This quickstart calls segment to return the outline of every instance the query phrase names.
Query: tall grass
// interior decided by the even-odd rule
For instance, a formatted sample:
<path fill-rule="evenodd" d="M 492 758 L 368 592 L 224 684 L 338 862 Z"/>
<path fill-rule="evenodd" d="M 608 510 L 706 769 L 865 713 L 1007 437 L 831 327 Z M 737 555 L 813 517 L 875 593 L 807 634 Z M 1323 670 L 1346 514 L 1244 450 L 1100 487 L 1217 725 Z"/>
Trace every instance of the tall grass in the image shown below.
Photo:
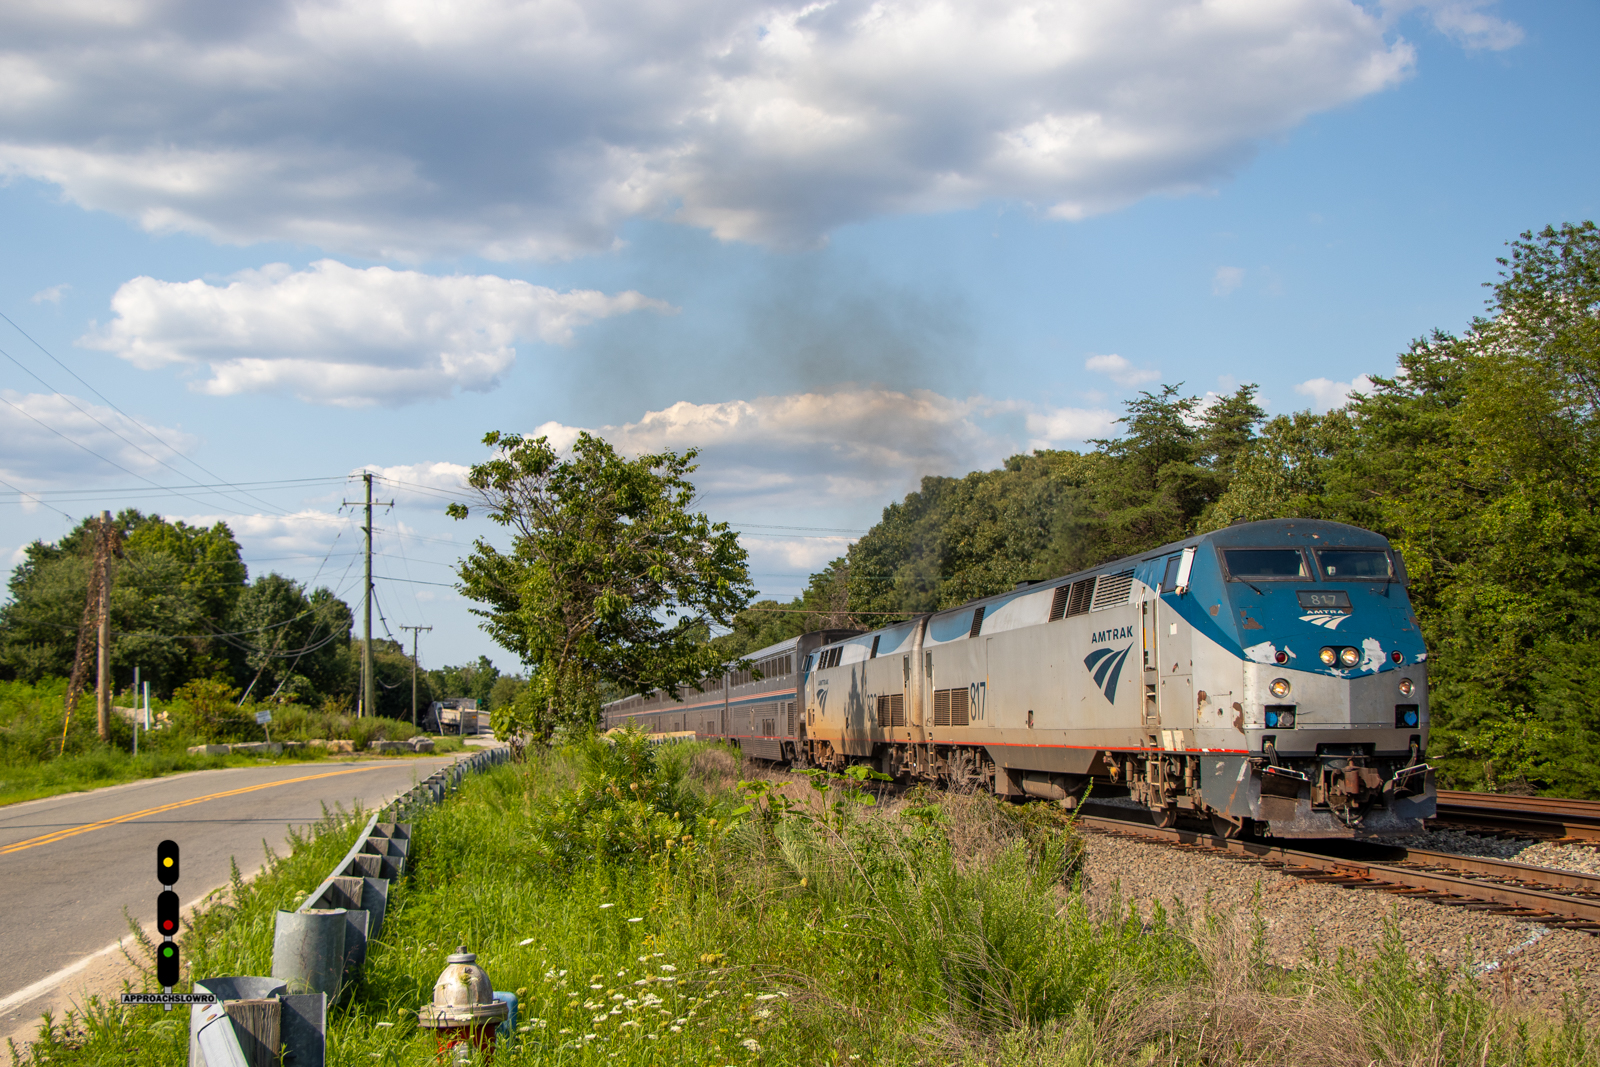
<path fill-rule="evenodd" d="M 726 751 L 699 743 L 655 749 L 627 737 L 615 747 L 586 742 L 477 776 L 415 825 L 410 878 L 393 887 L 384 931 L 330 1023 L 331 1064 L 434 1064 L 436 1045 L 415 1023 L 450 950 L 472 948 L 496 986 L 520 996 L 519 1033 L 496 1054 L 497 1064 L 1069 1065 L 1431 1065 L 1600 1065 L 1593 1038 L 1575 1013 L 1561 1020 L 1496 1005 L 1469 977 L 1417 958 L 1392 934 L 1387 951 L 1368 963 L 1341 956 L 1288 972 L 1268 965 L 1256 915 L 1141 915 L 1130 901 L 1096 918 L 1073 882 L 1079 849 L 1068 819 L 1046 805 L 1014 807 L 983 796 L 916 795 L 875 806 L 843 782 L 737 781 L 738 762 Z M 258 967 L 267 935 L 245 910 L 220 935 L 212 960 L 236 968 Z M 51 1062 L 106 1062 L 58 1055 Z"/>

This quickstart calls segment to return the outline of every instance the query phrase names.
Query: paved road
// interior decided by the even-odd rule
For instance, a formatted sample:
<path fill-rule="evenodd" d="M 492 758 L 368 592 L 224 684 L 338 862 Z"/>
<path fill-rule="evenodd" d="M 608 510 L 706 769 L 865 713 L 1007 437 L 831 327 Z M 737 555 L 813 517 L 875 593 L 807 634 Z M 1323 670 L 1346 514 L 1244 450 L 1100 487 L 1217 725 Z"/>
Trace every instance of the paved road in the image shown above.
<path fill-rule="evenodd" d="M 157 842 L 170 837 L 181 845 L 182 873 L 176 889 L 185 911 L 210 891 L 228 883 L 230 857 L 248 878 L 264 865 L 263 840 L 281 855 L 287 851 L 288 828 L 317 821 L 326 805 L 377 807 L 456 756 L 201 771 L 0 807 L 0 901 L 6 902 L 6 965 L 0 972 L 0 1033 L 10 1033 L 36 1019 L 55 990 L 35 987 L 119 941 L 127 931 L 122 907 L 153 931 L 157 885 L 154 860 Z"/>

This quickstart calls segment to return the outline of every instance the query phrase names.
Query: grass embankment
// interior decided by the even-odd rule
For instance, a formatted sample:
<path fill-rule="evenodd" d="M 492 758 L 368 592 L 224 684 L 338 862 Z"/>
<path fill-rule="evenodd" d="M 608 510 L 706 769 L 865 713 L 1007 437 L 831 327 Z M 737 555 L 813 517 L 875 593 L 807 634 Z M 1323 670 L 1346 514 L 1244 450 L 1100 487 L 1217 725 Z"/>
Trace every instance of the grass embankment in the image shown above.
<path fill-rule="evenodd" d="M 211 741 L 261 741 L 265 734 L 253 723 L 254 705 L 245 705 L 222 732 L 202 732 L 185 724 L 191 710 L 182 700 L 152 702 L 152 715 L 165 715 L 169 721 L 165 728 L 139 732 L 139 756 L 132 755 L 133 729 L 131 721 L 113 713 L 110 742 L 99 741 L 92 693 L 82 701 L 67 725 L 65 753 L 62 749 L 65 680 L 34 685 L 0 681 L 0 806 L 60 794 L 193 770 L 329 760 L 327 753 L 312 747 L 274 757 L 242 755 L 206 756 L 188 754 L 187 748 Z M 274 721 L 269 728 L 274 741 L 303 741 L 317 738 L 353 740 L 357 753 L 335 759 L 361 756 L 371 740 L 405 740 L 419 733 L 407 722 L 374 717 L 361 718 L 291 705 L 273 709 Z M 459 738 L 435 738 L 435 755 L 462 750 Z"/>
<path fill-rule="evenodd" d="M 1070 883 L 1077 849 L 1067 820 L 1044 804 L 1016 808 L 975 796 L 917 796 L 885 812 L 850 797 L 862 783 L 818 780 L 826 794 L 793 785 L 732 789 L 735 761 L 723 751 L 693 744 L 659 750 L 628 739 L 612 749 L 593 743 L 470 779 L 460 794 L 415 825 L 411 878 L 395 887 L 383 936 L 331 1022 L 331 1064 L 433 1064 L 434 1042 L 415 1028 L 415 1015 L 456 943 L 470 945 L 498 988 L 520 993 L 520 1034 L 496 1055 L 497 1064 L 1058 1064 L 1069 1065 L 1396 1064 L 1600 1064 L 1600 1056 L 1576 1013 L 1564 1024 L 1494 1004 L 1469 978 L 1412 957 L 1398 941 L 1371 964 L 1341 958 L 1289 972 L 1269 966 L 1251 917 L 1139 917 L 1128 907 L 1098 918 Z M 79 1051 L 50 1050 L 50 1063 L 165 1062 L 116 1058 L 159 1020 L 102 1008 Z M 270 911 L 247 904 L 207 951 L 240 970 L 262 974 L 270 948 Z M 286 885 L 299 856 L 275 868 L 277 901 L 292 905 L 316 877 Z"/>

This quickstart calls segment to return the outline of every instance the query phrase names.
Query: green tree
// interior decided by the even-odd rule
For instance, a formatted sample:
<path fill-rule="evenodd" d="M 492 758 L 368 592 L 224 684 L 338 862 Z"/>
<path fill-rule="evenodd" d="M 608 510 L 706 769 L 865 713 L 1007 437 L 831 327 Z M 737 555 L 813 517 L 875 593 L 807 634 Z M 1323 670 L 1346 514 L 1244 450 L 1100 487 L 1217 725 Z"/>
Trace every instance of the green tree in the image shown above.
<path fill-rule="evenodd" d="M 1434 753 L 1456 786 L 1534 787 L 1568 795 L 1599 795 L 1600 687 L 1585 668 L 1600 652 L 1600 229 L 1588 222 L 1525 233 L 1512 245 L 1487 313 L 1460 336 L 1435 332 L 1400 355 L 1397 375 L 1373 378 L 1373 389 L 1340 412 L 1276 419 L 1240 463 L 1240 473 L 1214 511 L 1215 519 L 1310 515 L 1351 522 L 1384 532 L 1400 548 L 1412 580 L 1411 597 L 1429 644 Z"/>
<path fill-rule="evenodd" d="M 547 738 L 558 725 L 593 723 L 604 683 L 633 692 L 661 688 L 673 693 L 729 669 L 734 661 L 704 641 L 707 625 L 727 626 L 752 595 L 744 550 L 728 526 L 691 511 L 694 452 L 649 454 L 629 461 L 601 439 L 581 433 L 568 458 L 560 458 L 547 439 L 492 432 L 483 439 L 495 456 L 472 468 L 467 482 L 480 498 L 476 507 L 513 534 L 510 551 L 503 553 L 480 538 L 459 569 L 463 593 L 481 604 L 485 630 L 532 669 L 529 683 L 511 709 L 496 709 L 496 734 L 518 736 L 530 731 Z M 448 514 L 465 519 L 468 507 L 452 503 Z"/>
<path fill-rule="evenodd" d="M 241 590 L 230 615 L 227 636 L 220 638 L 231 652 L 233 677 L 251 699 L 303 702 L 345 690 L 353 681 L 341 655 L 349 646 L 352 614 L 348 606 L 324 587 L 307 596 L 301 583 L 271 572 Z"/>
<path fill-rule="evenodd" d="M 209 635 L 222 630 L 247 577 L 238 544 L 225 523 L 199 528 L 126 508 L 114 520 L 123 541 L 123 555 L 112 562 L 111 614 L 113 634 L 112 669 L 117 684 L 130 684 L 135 666 L 165 694 L 192 678 L 208 676 L 227 667 L 226 651 Z M 29 681 L 70 674 L 86 594 L 93 520 L 85 520 L 57 543 L 34 542 L 10 578 L 10 602 L 0 609 L 0 676 Z"/>
<path fill-rule="evenodd" d="M 476 662 L 454 666 L 447 666 L 429 671 L 430 686 L 439 698 L 469 698 L 477 700 L 480 709 L 490 708 L 492 701 L 492 693 L 501 674 L 486 656 L 480 655 Z"/>

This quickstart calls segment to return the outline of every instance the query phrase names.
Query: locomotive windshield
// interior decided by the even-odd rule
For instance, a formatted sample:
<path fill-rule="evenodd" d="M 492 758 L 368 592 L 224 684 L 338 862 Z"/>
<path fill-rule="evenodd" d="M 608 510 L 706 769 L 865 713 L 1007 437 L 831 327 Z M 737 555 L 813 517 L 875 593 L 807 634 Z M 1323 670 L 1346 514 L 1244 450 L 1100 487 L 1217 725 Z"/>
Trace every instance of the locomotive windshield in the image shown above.
<path fill-rule="evenodd" d="M 1310 578 L 1302 553 L 1297 549 L 1226 549 L 1223 553 L 1230 578 L 1248 580 L 1267 580 L 1280 579 L 1305 580 Z"/>
<path fill-rule="evenodd" d="M 1318 551 L 1318 561 L 1325 577 L 1331 580 L 1388 580 L 1392 575 L 1388 554 L 1380 549 L 1365 550 L 1357 549 L 1327 549 Z"/>

